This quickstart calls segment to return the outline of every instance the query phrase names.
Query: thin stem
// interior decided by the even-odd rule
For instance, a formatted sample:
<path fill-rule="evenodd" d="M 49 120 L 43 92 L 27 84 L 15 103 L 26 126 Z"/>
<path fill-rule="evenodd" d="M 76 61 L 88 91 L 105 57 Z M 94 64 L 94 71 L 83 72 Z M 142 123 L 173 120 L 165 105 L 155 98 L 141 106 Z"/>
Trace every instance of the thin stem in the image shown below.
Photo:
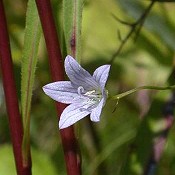
<path fill-rule="evenodd" d="M 138 24 L 138 27 L 136 31 L 135 32 L 135 41 L 136 41 L 138 37 L 142 27 L 146 19 L 146 17 L 147 17 L 155 2 L 156 1 L 152 0 L 149 6 L 148 7 L 141 16 L 136 23 L 137 26 Z"/>
<path fill-rule="evenodd" d="M 49 57 L 49 61 L 51 73 L 53 81 L 57 81 L 64 80 L 64 71 L 62 62 L 62 58 L 60 46 L 58 39 L 56 28 L 52 12 L 50 1 L 46 0 L 36 0 L 36 2 L 41 22 L 47 48 Z M 67 172 L 68 175 L 80 175 L 81 173 L 81 166 L 80 168 L 81 163 L 79 161 L 78 156 L 79 158 L 78 151 L 77 140 L 76 140 L 73 127 L 71 125 L 71 127 L 61 130 L 60 131 L 64 153 L 65 160 L 66 164 Z M 57 102 L 56 105 L 57 112 L 58 114 L 58 119 L 66 106 L 62 104 Z"/>
<path fill-rule="evenodd" d="M 126 25 L 130 27 L 136 24 L 134 23 L 130 23 L 119 18 L 113 14 L 111 14 L 113 17 L 115 19 L 120 23 L 124 25 Z"/>
<path fill-rule="evenodd" d="M 7 27 L 6 19 L 4 9 L 3 2 L 4 1 L 0 0 L 0 62 L 2 73 L 3 82 L 5 97 L 6 103 L 9 122 L 10 131 L 13 147 L 13 149 L 15 160 L 17 172 L 18 175 L 31 175 L 31 161 L 28 162 L 28 164 L 23 165 L 22 152 L 22 146 L 23 132 L 23 128 L 19 110 L 17 94 L 15 82 L 14 78 L 13 67 L 10 49 L 8 32 Z M 29 155 L 29 159 L 30 161 L 30 157 Z"/>
<path fill-rule="evenodd" d="M 175 89 L 175 85 L 171 86 L 162 87 L 152 86 L 141 86 L 125 92 L 114 96 L 112 97 L 111 98 L 111 99 L 116 100 L 118 100 L 124 97 L 140 90 L 147 89 L 148 90 L 152 90 L 150 89 L 155 90 L 166 90 Z"/>
<path fill-rule="evenodd" d="M 118 48 L 116 52 L 112 55 L 112 57 L 110 61 L 110 64 L 112 64 L 115 59 L 116 56 L 118 56 L 126 43 L 132 35 L 132 34 L 136 32 L 135 42 L 136 40 L 137 39 L 141 29 L 143 25 L 145 20 L 153 6 L 155 2 L 154 0 L 153 0 L 140 17 L 136 22 L 129 24 L 131 23 L 125 22 L 117 17 L 116 17 L 113 15 L 116 20 L 121 23 L 130 27 L 131 27 L 131 28 L 128 33 L 127 33 L 125 37 L 121 42 L 121 43 Z"/>

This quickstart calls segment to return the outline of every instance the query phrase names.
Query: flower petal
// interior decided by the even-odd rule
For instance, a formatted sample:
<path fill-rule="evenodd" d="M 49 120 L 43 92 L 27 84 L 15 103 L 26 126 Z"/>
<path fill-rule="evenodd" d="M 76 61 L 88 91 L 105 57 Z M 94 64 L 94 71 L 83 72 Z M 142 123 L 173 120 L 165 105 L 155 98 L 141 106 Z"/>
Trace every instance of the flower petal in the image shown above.
<path fill-rule="evenodd" d="M 68 76 L 70 80 L 73 84 L 74 85 L 77 87 L 81 86 L 85 89 L 87 90 L 91 90 L 95 88 L 97 89 L 99 86 L 98 84 L 93 78 L 90 74 L 89 72 L 88 72 L 78 64 L 78 62 L 72 57 L 68 55 L 65 59 L 65 69 L 66 73 Z"/>
<path fill-rule="evenodd" d="M 87 110 L 86 109 L 90 106 L 86 103 L 76 103 L 72 104 L 65 108 L 61 115 L 59 123 L 59 128 L 62 129 L 68 127 L 72 125 L 78 121 L 85 117 L 89 114 L 90 114 L 91 111 Z"/>
<path fill-rule="evenodd" d="M 105 65 L 98 67 L 94 72 L 93 76 L 95 80 L 99 83 L 102 89 L 103 90 L 105 86 L 107 79 L 109 75 L 110 65 Z"/>
<path fill-rule="evenodd" d="M 76 102 L 83 98 L 82 96 L 80 97 L 77 92 L 77 88 L 76 90 L 72 85 L 70 81 L 58 81 L 60 82 L 56 82 L 48 84 L 43 87 L 44 92 L 50 97 L 55 100 L 62 103 L 68 104 Z"/>
<path fill-rule="evenodd" d="M 104 107 L 105 100 L 103 97 L 102 99 L 96 108 L 93 109 L 90 115 L 90 117 L 91 121 L 96 122 L 100 121 L 100 116 L 102 111 L 103 105 Z"/>

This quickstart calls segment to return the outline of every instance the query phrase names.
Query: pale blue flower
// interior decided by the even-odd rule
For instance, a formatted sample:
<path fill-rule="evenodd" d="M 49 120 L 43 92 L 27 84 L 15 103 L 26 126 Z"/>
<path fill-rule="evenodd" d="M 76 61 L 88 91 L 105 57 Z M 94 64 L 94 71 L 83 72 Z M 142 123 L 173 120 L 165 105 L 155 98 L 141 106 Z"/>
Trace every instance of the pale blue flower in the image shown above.
<path fill-rule="evenodd" d="M 107 96 L 107 91 L 105 90 L 105 86 L 109 73 L 110 65 L 105 65 L 101 66 L 94 71 L 93 76 L 91 76 L 89 72 L 82 68 L 75 59 L 68 55 L 65 60 L 65 70 L 68 77 L 69 77 L 70 81 L 60 81 L 48 84 L 43 87 L 44 92 L 50 97 L 55 100 L 62 103 L 71 104 L 64 109 L 61 115 L 59 123 L 59 128 L 62 129 L 68 127 L 72 125 L 86 116 L 90 113 L 90 121 L 99 122 L 102 109 L 106 102 Z"/>

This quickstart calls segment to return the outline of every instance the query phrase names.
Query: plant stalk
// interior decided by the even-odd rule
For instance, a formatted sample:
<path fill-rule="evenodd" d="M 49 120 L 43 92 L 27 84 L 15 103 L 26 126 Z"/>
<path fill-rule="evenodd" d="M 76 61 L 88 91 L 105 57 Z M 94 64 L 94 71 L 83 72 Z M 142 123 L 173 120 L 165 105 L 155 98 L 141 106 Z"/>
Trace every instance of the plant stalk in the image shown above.
<path fill-rule="evenodd" d="M 64 80 L 64 67 L 63 67 L 61 51 L 57 33 L 52 12 L 50 1 L 46 0 L 36 0 L 36 2 L 41 22 L 44 35 L 47 49 L 49 58 L 49 62 L 51 73 L 52 79 L 53 81 L 57 81 Z M 81 168 L 80 166 L 81 164 L 78 159 L 78 147 L 76 138 L 74 132 L 73 126 L 70 127 L 62 130 L 60 130 L 60 132 L 61 138 L 64 151 L 65 163 L 66 163 L 67 173 L 69 175 L 80 175 L 81 173 Z M 65 109 L 66 105 L 56 102 L 56 107 L 58 116 L 58 120 L 59 119 L 62 112 Z"/>
<path fill-rule="evenodd" d="M 23 133 L 23 129 L 18 103 L 17 92 L 15 82 L 13 70 L 13 65 L 11 55 L 9 38 L 8 34 L 7 25 L 4 8 L 2 0 L 0 0 L 0 62 L 2 73 L 3 84 L 5 96 L 7 111 L 8 115 L 9 125 L 12 143 L 13 145 L 13 150 L 14 154 L 17 173 L 19 175 L 31 175 L 31 161 L 28 162 L 30 163 L 25 165 L 23 164 L 22 153 L 22 145 Z M 30 161 L 30 156 L 29 159 Z"/>

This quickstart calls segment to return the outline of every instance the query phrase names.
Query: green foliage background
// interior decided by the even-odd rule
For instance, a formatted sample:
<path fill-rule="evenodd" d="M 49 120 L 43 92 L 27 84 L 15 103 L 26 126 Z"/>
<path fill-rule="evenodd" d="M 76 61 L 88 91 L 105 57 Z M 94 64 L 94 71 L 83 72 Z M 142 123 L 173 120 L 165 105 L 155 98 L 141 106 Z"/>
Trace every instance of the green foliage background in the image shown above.
<path fill-rule="evenodd" d="M 152 142 L 155 136 L 164 126 L 162 111 L 165 103 L 171 96 L 172 91 L 160 92 L 143 90 L 131 96 L 126 97 L 120 101 L 115 112 L 112 113 L 115 107 L 115 102 L 109 101 L 105 107 L 99 123 L 91 123 L 88 118 L 81 120 L 79 126 L 77 134 L 82 155 L 83 175 L 137 175 L 141 174 L 150 154 Z M 175 38 L 175 22 L 174 17 L 175 3 L 156 3 L 148 16 L 139 36 L 137 42 L 133 42 L 133 37 L 129 40 L 119 56 L 117 56 L 111 67 L 107 88 L 110 94 L 114 95 L 141 85 L 155 85 L 162 86 L 175 84 L 174 76 L 170 76 L 173 70 L 174 64 Z M 112 15 L 114 15 L 128 22 L 134 22 L 143 12 L 150 2 L 137 0 L 86 0 L 84 3 L 82 27 L 81 63 L 91 74 L 98 66 L 108 63 L 120 44 L 118 37 L 118 30 L 120 30 L 121 38 L 125 36 L 130 28 L 117 22 Z M 31 138 L 33 163 L 33 175 L 45 174 L 52 175 L 65 175 L 65 167 L 61 144 L 58 131 L 58 123 L 55 109 L 54 102 L 43 93 L 42 86 L 51 82 L 48 66 L 47 56 L 43 36 L 42 34 L 39 46 L 38 60 L 33 91 L 33 95 L 31 107 Z M 25 19 L 27 7 L 27 2 L 18 0 L 14 1 L 6 0 L 5 6 L 8 22 L 8 27 L 10 35 L 10 39 L 19 99 L 21 99 L 20 93 L 21 83 L 21 66 L 24 44 Z M 11 152 L 11 143 L 10 139 L 1 79 L 0 80 L 0 175 L 11 175 L 15 174 L 13 158 Z M 170 131 L 163 154 L 157 169 L 157 175 L 172 175 L 175 171 L 175 139 L 174 135 L 175 131 L 174 125 Z M 61 40 L 62 10 L 62 5 L 60 1 L 53 0 L 52 4 L 60 38 Z"/>

